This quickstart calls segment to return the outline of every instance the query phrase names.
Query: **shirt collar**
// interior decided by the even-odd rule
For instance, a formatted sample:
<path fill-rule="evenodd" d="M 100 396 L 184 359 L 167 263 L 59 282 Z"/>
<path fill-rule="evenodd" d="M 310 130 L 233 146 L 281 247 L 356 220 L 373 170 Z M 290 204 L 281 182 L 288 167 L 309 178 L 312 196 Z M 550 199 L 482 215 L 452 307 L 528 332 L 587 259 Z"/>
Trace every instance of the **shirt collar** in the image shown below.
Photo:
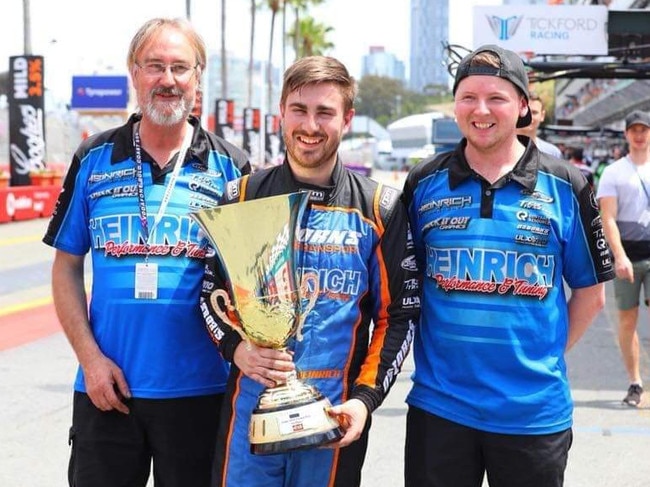
<path fill-rule="evenodd" d="M 135 113 L 130 116 L 125 125 L 121 126 L 116 133 L 115 142 L 111 158 L 111 164 L 118 164 L 130 159 L 135 161 L 135 150 L 133 142 L 133 133 L 134 125 L 142 119 L 142 113 Z M 188 119 L 194 130 L 191 145 L 186 154 L 186 160 L 191 159 L 198 163 L 202 168 L 207 168 L 209 155 L 211 146 L 208 139 L 206 132 L 200 129 L 200 120 L 191 114 Z"/>
<path fill-rule="evenodd" d="M 539 163 L 540 152 L 530 138 L 523 136 L 518 136 L 519 141 L 526 145 L 526 150 L 511 172 L 505 176 L 507 181 L 515 181 L 531 191 L 535 188 Z M 464 137 L 454 151 L 449 162 L 449 183 L 450 189 L 454 189 L 465 180 L 476 175 L 465 158 L 464 151 L 468 141 Z"/>

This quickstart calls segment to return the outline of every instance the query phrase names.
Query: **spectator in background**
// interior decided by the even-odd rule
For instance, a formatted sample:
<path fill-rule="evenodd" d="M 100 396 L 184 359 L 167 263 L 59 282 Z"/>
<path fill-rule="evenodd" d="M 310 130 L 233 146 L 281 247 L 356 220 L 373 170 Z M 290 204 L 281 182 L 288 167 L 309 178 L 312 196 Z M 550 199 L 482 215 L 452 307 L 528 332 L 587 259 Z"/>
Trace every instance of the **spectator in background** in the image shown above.
<path fill-rule="evenodd" d="M 626 119 L 625 136 L 629 146 L 629 153 L 604 169 L 598 188 L 597 196 L 601 210 L 605 234 L 613 255 L 616 275 L 614 282 L 615 296 L 618 309 L 618 338 L 622 356 L 629 380 L 629 389 L 622 402 L 635 407 L 639 405 L 643 391 L 639 362 L 639 340 L 636 327 L 639 313 L 639 297 L 642 292 L 644 302 L 648 307 L 650 300 L 650 115 L 640 111 L 634 111 Z"/>
<path fill-rule="evenodd" d="M 584 152 L 582 148 L 578 147 L 574 147 L 569 149 L 569 162 L 578 168 L 583 174 L 591 186 L 594 187 L 594 171 L 588 163 L 584 156 Z"/>
<path fill-rule="evenodd" d="M 519 135 L 523 135 L 530 138 L 538 148 L 541 151 L 559 158 L 563 158 L 561 150 L 557 146 L 538 137 L 538 132 L 540 124 L 545 120 L 546 113 L 542 99 L 536 93 L 531 92 L 529 100 L 529 105 L 531 116 L 531 122 L 528 126 L 519 128 L 517 132 Z"/>

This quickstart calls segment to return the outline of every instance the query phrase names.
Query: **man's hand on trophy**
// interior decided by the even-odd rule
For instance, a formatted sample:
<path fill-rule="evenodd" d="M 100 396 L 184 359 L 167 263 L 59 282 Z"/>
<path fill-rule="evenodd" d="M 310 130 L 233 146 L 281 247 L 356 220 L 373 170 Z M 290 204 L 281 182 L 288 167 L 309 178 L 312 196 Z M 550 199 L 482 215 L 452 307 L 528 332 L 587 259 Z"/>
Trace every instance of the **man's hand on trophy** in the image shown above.
<path fill-rule="evenodd" d="M 338 406 L 333 406 L 327 410 L 328 414 L 338 420 L 341 428 L 344 432 L 344 436 L 337 442 L 327 444 L 326 447 L 335 448 L 344 447 L 349 445 L 360 438 L 368 417 L 368 410 L 363 402 L 357 399 L 351 399 Z"/>
<path fill-rule="evenodd" d="M 288 376 L 295 371 L 295 366 L 292 355 L 289 351 L 260 347 L 251 342 L 247 343 L 243 341 L 237 346 L 234 354 L 233 361 L 237 366 L 245 375 L 266 387 L 275 387 L 286 382 Z"/>

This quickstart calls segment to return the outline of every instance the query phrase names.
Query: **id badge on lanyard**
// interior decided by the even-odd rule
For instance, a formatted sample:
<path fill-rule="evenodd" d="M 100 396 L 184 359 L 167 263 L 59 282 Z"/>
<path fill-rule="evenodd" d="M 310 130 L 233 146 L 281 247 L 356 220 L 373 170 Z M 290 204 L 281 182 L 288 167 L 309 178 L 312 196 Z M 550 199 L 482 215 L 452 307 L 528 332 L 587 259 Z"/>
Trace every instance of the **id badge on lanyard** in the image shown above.
<path fill-rule="evenodd" d="M 144 233 L 146 250 L 145 261 L 141 263 L 136 263 L 135 270 L 134 295 L 135 299 L 141 299 L 156 300 L 158 296 L 158 264 L 148 261 L 151 244 L 151 236 L 162 218 L 169 202 L 188 149 L 191 143 L 193 128 L 187 129 L 183 142 L 179 151 L 177 160 L 164 194 L 158 211 L 150 230 L 148 225 L 146 204 L 144 194 L 144 183 L 141 152 L 141 144 L 139 134 L 139 124 L 134 129 L 134 139 L 136 170 L 140 218 Z"/>
<path fill-rule="evenodd" d="M 135 299 L 145 299 L 156 300 L 158 296 L 158 265 L 155 263 L 143 262 L 145 263 L 136 263 L 135 276 Z"/>

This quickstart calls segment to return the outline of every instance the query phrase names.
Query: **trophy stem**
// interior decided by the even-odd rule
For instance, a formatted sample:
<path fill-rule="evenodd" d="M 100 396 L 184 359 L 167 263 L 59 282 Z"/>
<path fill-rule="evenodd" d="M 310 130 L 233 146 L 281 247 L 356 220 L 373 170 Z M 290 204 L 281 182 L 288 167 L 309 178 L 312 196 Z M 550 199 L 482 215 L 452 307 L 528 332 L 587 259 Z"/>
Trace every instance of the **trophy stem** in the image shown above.
<path fill-rule="evenodd" d="M 293 370 L 287 374 L 286 383 L 287 386 L 291 388 L 295 388 L 296 387 L 298 383 L 298 379 L 296 370 Z"/>
<path fill-rule="evenodd" d="M 285 384 L 286 388 L 294 394 L 296 394 L 300 389 L 304 389 L 305 385 L 298 379 L 297 371 L 293 370 L 287 374 Z"/>

